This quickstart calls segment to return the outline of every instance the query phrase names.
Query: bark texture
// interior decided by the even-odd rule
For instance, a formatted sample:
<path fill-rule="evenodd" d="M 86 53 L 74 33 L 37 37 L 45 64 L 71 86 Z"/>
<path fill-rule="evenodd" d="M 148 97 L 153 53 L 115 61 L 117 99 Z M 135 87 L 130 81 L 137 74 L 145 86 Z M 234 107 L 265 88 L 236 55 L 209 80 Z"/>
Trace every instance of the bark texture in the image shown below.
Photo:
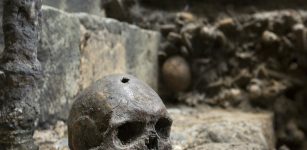
<path fill-rule="evenodd" d="M 32 150 L 37 148 L 33 143 L 33 138 L 32 138 L 35 126 L 39 113 L 38 104 L 35 100 L 37 87 L 36 82 L 41 74 L 41 69 L 39 61 L 37 59 L 37 49 L 39 41 L 39 37 L 41 12 L 41 0 L 4 0 L 3 7 L 4 5 L 3 16 L 3 29 L 5 41 L 5 48 L 0 61 L 0 150 Z"/>

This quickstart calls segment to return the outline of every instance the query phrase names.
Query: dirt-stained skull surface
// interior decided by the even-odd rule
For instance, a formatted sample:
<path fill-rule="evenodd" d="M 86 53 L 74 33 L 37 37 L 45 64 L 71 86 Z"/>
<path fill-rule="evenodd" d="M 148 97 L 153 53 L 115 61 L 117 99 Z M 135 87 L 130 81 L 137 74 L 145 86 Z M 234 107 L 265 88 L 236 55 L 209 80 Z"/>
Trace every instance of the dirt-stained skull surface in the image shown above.
<path fill-rule="evenodd" d="M 69 146 L 72 150 L 149 150 L 172 150 L 171 143 L 169 138 L 172 121 L 163 102 L 153 89 L 141 81 L 130 75 L 124 75 L 111 75 L 97 81 L 78 95 L 72 107 L 68 122 Z"/>

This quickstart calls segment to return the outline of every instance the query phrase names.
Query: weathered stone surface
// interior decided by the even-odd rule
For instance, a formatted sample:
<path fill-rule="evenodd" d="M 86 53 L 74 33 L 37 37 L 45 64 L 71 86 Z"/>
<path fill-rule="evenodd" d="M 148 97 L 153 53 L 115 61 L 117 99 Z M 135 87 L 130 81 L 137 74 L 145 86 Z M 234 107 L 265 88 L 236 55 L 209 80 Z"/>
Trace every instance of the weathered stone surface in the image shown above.
<path fill-rule="evenodd" d="M 42 2 L 46 5 L 50 6 L 69 12 L 83 12 L 96 15 L 103 16 L 104 16 L 104 12 L 101 10 L 100 5 L 100 0 L 45 0 Z"/>
<path fill-rule="evenodd" d="M 66 1 L 68 0 L 44 0 L 43 3 L 45 5 L 51 6 L 57 8 L 61 10 L 65 10 L 67 6 L 66 5 Z"/>
<path fill-rule="evenodd" d="M 82 54 L 80 68 L 81 80 L 80 85 L 82 89 L 88 86 L 94 81 L 102 77 L 103 76 L 111 74 L 122 73 L 126 71 L 126 67 L 125 64 L 126 60 L 125 53 L 125 48 L 123 44 L 122 46 L 123 41 L 119 35 L 108 36 L 110 32 L 101 30 L 96 32 L 87 29 L 81 24 L 81 44 L 80 49 Z"/>
<path fill-rule="evenodd" d="M 227 144 L 223 143 L 216 143 L 218 144 L 212 143 L 214 144 L 206 144 L 199 146 L 194 147 L 192 150 L 265 150 L 265 148 L 263 148 L 260 146 L 256 144 L 240 143 L 231 144 L 225 143 Z"/>
<path fill-rule="evenodd" d="M 81 62 L 81 86 L 82 88 L 86 87 L 98 79 L 106 75 L 117 73 L 129 73 L 141 79 L 150 85 L 152 88 L 157 89 L 157 62 L 159 37 L 159 33 L 139 29 L 138 27 L 129 25 L 125 23 L 120 23 L 117 21 L 110 19 L 104 19 L 94 16 L 89 16 L 86 14 L 79 14 L 76 16 L 80 19 L 82 32 L 81 41 L 81 51 L 82 55 Z"/>
<path fill-rule="evenodd" d="M 65 119 L 68 115 L 68 110 L 73 98 L 77 93 L 79 89 L 79 80 L 80 52 L 79 48 L 80 34 L 80 27 L 79 20 L 74 16 L 57 10 L 51 7 L 43 7 L 43 19 L 42 36 L 41 45 L 38 52 L 38 57 L 42 65 L 44 75 L 40 85 L 41 87 L 39 91 L 39 100 L 41 111 L 41 121 L 46 121 L 51 119 L 50 116 L 53 116 L 58 119 Z"/>
<path fill-rule="evenodd" d="M 83 13 L 79 14 L 70 14 L 48 6 L 43 6 L 43 15 L 42 40 L 38 52 L 38 58 L 42 64 L 43 72 L 43 78 L 39 85 L 38 98 L 41 108 L 41 122 L 52 121 L 55 119 L 67 119 L 69 107 L 78 91 L 86 87 L 96 80 L 101 78 L 106 75 L 117 73 L 129 73 L 148 83 L 152 88 L 157 89 L 157 53 L 159 38 L 159 33 L 143 30 L 133 26 L 110 19 L 100 18 L 100 17 Z M 0 52 L 2 52 L 3 44 L 3 39 L 0 35 Z"/>
<path fill-rule="evenodd" d="M 66 11 L 71 12 L 85 12 L 90 14 L 99 15 L 99 16 L 103 15 L 103 14 L 100 8 L 100 1 L 102 0 L 66 0 L 66 3 L 67 7 Z"/>
<path fill-rule="evenodd" d="M 274 132 L 273 127 L 272 114 L 268 113 L 248 113 L 237 111 L 232 111 L 204 109 L 198 109 L 198 110 L 186 108 L 169 109 L 171 114 L 174 119 L 172 134 L 174 145 L 174 149 L 178 150 L 187 149 L 202 149 L 205 147 L 208 149 L 218 150 L 222 149 L 225 150 L 234 145 L 235 149 L 250 149 L 254 148 L 258 150 L 259 149 L 268 150 L 274 148 Z"/>

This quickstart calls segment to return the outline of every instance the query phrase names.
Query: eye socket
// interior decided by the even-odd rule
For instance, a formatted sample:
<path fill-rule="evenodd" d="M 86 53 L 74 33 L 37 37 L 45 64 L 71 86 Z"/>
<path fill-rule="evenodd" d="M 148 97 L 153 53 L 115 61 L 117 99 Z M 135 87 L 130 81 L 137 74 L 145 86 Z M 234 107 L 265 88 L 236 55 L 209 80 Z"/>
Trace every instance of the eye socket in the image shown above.
<path fill-rule="evenodd" d="M 161 138 L 168 138 L 170 136 L 170 132 L 172 123 L 172 120 L 168 118 L 160 118 L 156 124 L 155 127 L 156 131 Z"/>
<path fill-rule="evenodd" d="M 141 136 L 144 131 L 145 125 L 144 123 L 140 122 L 127 122 L 119 127 L 117 132 L 117 136 L 119 140 L 120 140 L 123 145 L 125 145 L 130 143 L 136 139 L 140 136 Z"/>

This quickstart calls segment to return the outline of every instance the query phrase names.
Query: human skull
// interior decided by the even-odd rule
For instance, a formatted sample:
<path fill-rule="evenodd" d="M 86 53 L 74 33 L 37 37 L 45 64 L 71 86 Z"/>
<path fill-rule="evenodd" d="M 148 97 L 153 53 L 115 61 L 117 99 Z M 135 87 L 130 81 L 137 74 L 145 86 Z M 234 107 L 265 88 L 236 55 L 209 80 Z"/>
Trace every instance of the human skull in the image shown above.
<path fill-rule="evenodd" d="M 172 121 L 167 111 L 165 106 L 160 98 L 151 88 L 141 81 L 130 75 L 112 75 L 99 80 L 92 85 L 80 94 L 77 97 L 72 107 L 68 121 L 69 146 L 71 150 L 171 150 L 172 148 L 169 138 Z"/>

